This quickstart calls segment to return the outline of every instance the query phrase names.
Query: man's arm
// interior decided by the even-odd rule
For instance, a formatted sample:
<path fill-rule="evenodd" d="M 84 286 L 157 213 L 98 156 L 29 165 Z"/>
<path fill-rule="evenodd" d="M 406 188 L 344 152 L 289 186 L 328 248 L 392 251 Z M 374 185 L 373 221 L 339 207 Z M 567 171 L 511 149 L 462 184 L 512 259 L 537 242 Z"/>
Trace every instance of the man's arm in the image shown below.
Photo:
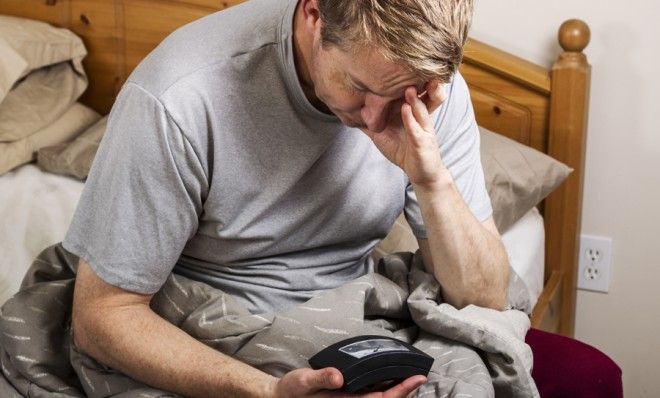
<path fill-rule="evenodd" d="M 219 396 L 268 398 L 273 397 L 344 397 L 343 393 L 331 391 L 339 389 L 344 384 L 342 375 L 335 367 L 316 370 L 305 368 L 293 370 L 280 378 L 276 378 L 219 352 L 203 344 L 160 317 L 150 309 L 149 304 L 152 296 L 132 293 L 108 284 L 98 277 L 87 263 L 81 260 L 78 269 L 74 293 L 72 323 L 74 342 L 77 348 L 103 363 L 149 385 L 189 397 L 215 397 Z M 383 392 L 383 398 L 402 398 L 413 394 L 418 387 L 427 381 L 424 376 L 413 376 Z"/>
<path fill-rule="evenodd" d="M 508 259 L 497 230 L 492 219 L 486 220 L 482 225 L 475 217 L 459 192 L 451 174 L 440 157 L 435 128 L 430 114 L 444 102 L 446 94 L 439 84 L 433 83 L 428 86 L 428 99 L 419 99 L 416 87 L 409 87 L 404 93 L 405 101 L 401 108 L 402 129 L 392 126 L 379 133 L 363 130 L 386 157 L 406 173 L 414 189 L 420 208 L 428 239 L 419 242 L 426 269 L 436 277 L 443 290 L 443 298 L 458 309 L 470 304 L 499 309 L 505 308 L 509 273 Z"/>
<path fill-rule="evenodd" d="M 509 271 L 508 259 L 499 234 L 492 217 L 481 223 L 474 217 L 456 189 L 451 182 L 447 182 L 443 189 L 433 190 L 414 188 L 421 210 L 428 239 L 418 239 L 421 254 L 427 272 L 433 274 L 441 286 L 444 300 L 458 308 L 471 304 L 501 310 L 506 306 Z"/>
<path fill-rule="evenodd" d="M 458 308 L 471 304 L 502 310 L 506 306 L 509 271 L 508 257 L 504 249 L 499 233 L 492 217 L 480 223 L 459 191 L 457 183 L 436 150 L 436 134 L 427 106 L 409 91 L 406 96 L 410 112 L 404 112 L 402 116 L 413 148 L 410 165 L 407 169 L 421 212 L 428 239 L 419 241 L 422 256 L 426 269 L 435 276 L 442 288 L 444 300 Z M 469 97 L 462 98 L 460 94 L 454 107 L 458 106 L 460 118 L 468 118 L 472 113 L 462 109 L 462 99 L 469 107 Z M 467 89 L 464 82 L 457 82 L 454 90 Z M 455 123 L 452 127 L 463 131 L 465 119 L 460 123 Z M 463 157 L 472 158 L 476 154 L 457 152 Z M 464 133 L 476 134 L 476 129 L 470 129 Z M 464 173 L 478 179 L 480 174 Z"/>
<path fill-rule="evenodd" d="M 215 350 L 201 343 L 154 313 L 148 306 L 152 296 L 131 293 L 108 284 L 98 277 L 86 262 L 81 260 L 78 269 L 74 294 L 72 327 L 76 347 L 103 363 L 149 385 L 191 397 L 206 397 L 217 396 L 221 390 L 223 396 L 255 396 L 263 397 L 270 396 L 271 390 L 277 379 Z"/>

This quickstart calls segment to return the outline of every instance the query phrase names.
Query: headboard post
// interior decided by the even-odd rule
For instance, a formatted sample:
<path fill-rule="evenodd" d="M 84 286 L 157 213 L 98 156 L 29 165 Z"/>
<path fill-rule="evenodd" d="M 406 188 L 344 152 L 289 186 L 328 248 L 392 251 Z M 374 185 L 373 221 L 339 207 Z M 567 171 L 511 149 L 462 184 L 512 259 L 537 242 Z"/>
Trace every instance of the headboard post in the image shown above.
<path fill-rule="evenodd" d="M 548 150 L 548 154 L 575 169 L 568 179 L 545 200 L 546 240 L 546 262 L 551 266 L 553 271 L 559 271 L 562 276 L 561 297 L 561 315 L 558 332 L 567 336 L 572 336 L 574 332 L 577 271 L 578 267 L 582 196 L 588 111 L 590 76 L 590 66 L 583 52 L 590 40 L 590 32 L 587 24 L 582 21 L 573 19 L 563 23 L 559 30 L 559 41 L 564 51 L 558 58 L 552 69 L 551 76 L 552 82 Z"/>

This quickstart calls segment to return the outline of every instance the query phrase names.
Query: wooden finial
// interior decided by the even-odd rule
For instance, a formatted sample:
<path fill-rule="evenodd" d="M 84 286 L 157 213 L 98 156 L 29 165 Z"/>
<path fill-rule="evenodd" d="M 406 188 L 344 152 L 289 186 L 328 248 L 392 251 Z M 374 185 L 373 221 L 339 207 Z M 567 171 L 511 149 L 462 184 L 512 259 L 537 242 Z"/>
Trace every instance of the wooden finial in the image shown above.
<path fill-rule="evenodd" d="M 577 19 L 571 19 L 564 22 L 560 27 L 558 36 L 561 47 L 568 52 L 582 52 L 590 42 L 590 30 L 588 26 L 584 21 Z"/>

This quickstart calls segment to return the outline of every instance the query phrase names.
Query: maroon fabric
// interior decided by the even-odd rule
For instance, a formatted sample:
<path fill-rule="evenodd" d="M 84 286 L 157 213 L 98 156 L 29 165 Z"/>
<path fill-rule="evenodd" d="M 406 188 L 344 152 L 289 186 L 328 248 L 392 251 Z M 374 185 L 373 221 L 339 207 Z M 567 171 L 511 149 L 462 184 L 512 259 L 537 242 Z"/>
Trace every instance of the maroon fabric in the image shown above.
<path fill-rule="evenodd" d="M 569 397 L 582 398 L 623 398 L 621 371 L 618 365 L 602 352 L 593 347 L 573 339 L 535 329 L 530 329 L 525 339 L 533 351 L 533 365 L 532 376 L 536 383 L 542 398 L 565 398 Z"/>

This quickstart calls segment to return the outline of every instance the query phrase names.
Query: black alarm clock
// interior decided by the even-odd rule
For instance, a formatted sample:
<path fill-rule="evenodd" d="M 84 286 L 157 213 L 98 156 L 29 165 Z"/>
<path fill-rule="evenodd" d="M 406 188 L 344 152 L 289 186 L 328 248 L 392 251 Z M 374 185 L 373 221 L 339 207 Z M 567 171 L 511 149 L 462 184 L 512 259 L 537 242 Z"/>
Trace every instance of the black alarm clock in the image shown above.
<path fill-rule="evenodd" d="M 414 375 L 422 375 L 427 376 L 433 363 L 434 359 L 420 350 L 405 342 L 394 338 L 376 335 L 365 335 L 347 339 L 334 344 L 324 349 L 309 359 L 310 366 L 314 369 L 320 369 L 328 367 L 335 367 L 342 373 L 344 380 L 343 390 L 349 392 L 381 391 Z"/>

